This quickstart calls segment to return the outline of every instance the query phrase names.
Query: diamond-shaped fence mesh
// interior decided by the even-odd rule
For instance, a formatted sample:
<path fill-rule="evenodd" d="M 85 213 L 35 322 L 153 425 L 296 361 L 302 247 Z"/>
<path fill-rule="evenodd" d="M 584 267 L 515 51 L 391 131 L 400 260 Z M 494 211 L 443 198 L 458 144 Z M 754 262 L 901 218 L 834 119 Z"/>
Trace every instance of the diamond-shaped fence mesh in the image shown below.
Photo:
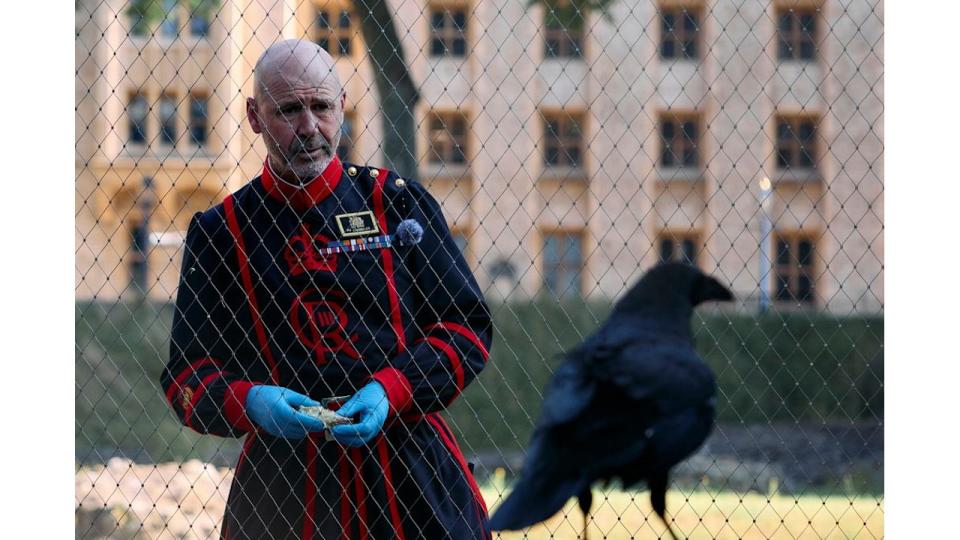
<path fill-rule="evenodd" d="M 651 267 L 668 260 L 690 263 L 731 289 L 736 300 L 700 306 L 690 321 L 695 348 L 717 377 L 716 425 L 702 446 L 673 470 L 667 497 L 668 520 L 678 536 L 690 538 L 882 538 L 883 531 L 883 9 L 872 0 L 670 1 L 586 0 L 241 0 L 76 1 L 76 538 L 483 538 L 484 515 L 503 502 L 521 471 L 548 381 L 567 352 L 605 321 L 614 303 Z M 390 402 L 382 433 L 351 445 L 320 433 L 286 439 L 262 424 L 284 409 L 262 389 L 274 385 L 319 400 L 354 394 L 376 380 Z M 652 509 L 646 486 L 596 485 L 587 532 L 591 538 L 661 538 L 668 532 Z M 521 532 L 493 533 L 504 538 L 578 538 L 585 523 L 573 498 L 554 516 Z"/>

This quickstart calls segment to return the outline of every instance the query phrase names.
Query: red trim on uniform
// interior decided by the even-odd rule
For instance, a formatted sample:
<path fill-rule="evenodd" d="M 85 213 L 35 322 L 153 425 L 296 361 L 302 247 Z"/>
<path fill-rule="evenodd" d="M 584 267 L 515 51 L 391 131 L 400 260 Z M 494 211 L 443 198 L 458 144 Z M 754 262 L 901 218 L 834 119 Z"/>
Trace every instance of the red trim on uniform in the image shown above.
<path fill-rule="evenodd" d="M 289 204 L 300 210 L 306 210 L 318 204 L 332 194 L 342 178 L 343 165 L 335 154 L 333 159 L 319 175 L 304 186 L 295 185 L 275 177 L 268 158 L 265 162 L 261 175 L 261 180 L 264 188 L 271 197 L 285 204 Z"/>
<path fill-rule="evenodd" d="M 465 377 L 461 361 L 456 351 L 446 342 L 438 338 L 430 336 L 423 340 L 432 346 L 442 351 L 447 357 L 452 367 L 455 379 L 456 386 L 458 390 L 458 393 L 462 391 L 465 385 Z"/>
<path fill-rule="evenodd" d="M 403 352 L 406 347 L 405 339 L 399 304 L 399 299 L 394 278 L 394 271 L 392 255 L 392 251 L 388 249 L 380 250 L 383 258 L 383 263 L 391 311 L 391 318 L 397 341 L 397 353 Z M 378 219 L 382 234 L 388 234 L 386 217 L 383 200 L 383 186 L 388 173 L 387 169 L 379 169 L 379 174 L 375 180 L 373 194 L 374 211 Z"/>
<path fill-rule="evenodd" d="M 274 359 L 268 343 L 264 326 L 260 316 L 253 284 L 249 268 L 249 260 L 247 256 L 243 237 L 238 222 L 234 206 L 234 195 L 228 195 L 223 203 L 229 229 L 234 237 L 237 257 L 242 280 L 247 297 L 256 335 L 260 344 L 261 351 L 264 355 L 269 365 L 273 382 L 278 384 L 279 380 L 278 368 Z"/>
<path fill-rule="evenodd" d="M 316 499 L 317 494 L 316 473 L 317 463 L 316 465 L 318 451 L 317 442 L 314 438 L 314 434 L 310 433 L 307 437 L 306 466 L 307 473 L 304 483 L 304 512 L 302 534 L 303 540 L 312 540 L 316 527 L 314 520 Z"/>
<path fill-rule="evenodd" d="M 184 412 L 185 425 L 193 429 L 192 421 L 191 418 L 196 404 L 205 394 L 209 383 L 223 376 L 223 372 L 217 371 L 206 376 L 202 379 L 197 388 L 192 395 L 187 407 L 185 407 Z"/>
<path fill-rule="evenodd" d="M 246 413 L 245 404 L 248 392 L 255 384 L 248 381 L 239 380 L 233 382 L 228 385 L 224 400 L 223 412 L 226 419 L 234 428 L 243 431 L 250 431 L 254 429 L 254 425 Z"/>
<path fill-rule="evenodd" d="M 486 362 L 489 356 L 489 352 L 482 342 L 479 337 L 474 331 L 467 327 L 453 322 L 441 322 L 427 326 L 424 330 L 425 333 L 436 328 L 441 328 L 460 335 L 467 339 L 481 351 L 484 362 Z"/>
<path fill-rule="evenodd" d="M 470 471 L 465 458 L 453 438 L 442 418 L 436 414 L 431 414 L 426 417 L 428 422 L 434 426 L 439 434 L 443 443 L 460 466 L 477 502 L 485 515 L 488 511 L 486 505 L 475 479 Z"/>
<path fill-rule="evenodd" d="M 347 460 L 346 449 L 339 451 L 338 465 L 339 481 L 341 489 L 340 506 L 341 540 L 349 540 L 350 536 L 350 527 L 352 514 L 351 509 L 349 483 L 349 472 L 347 466 Z"/>
<path fill-rule="evenodd" d="M 389 459 L 386 443 L 386 439 L 383 435 L 376 439 L 376 445 L 384 480 L 384 487 L 387 499 L 387 504 L 394 532 L 394 537 L 400 540 L 404 540 L 404 535 L 396 500 L 396 492 L 394 491 L 392 479 L 392 468 Z"/>
<path fill-rule="evenodd" d="M 362 467 L 362 456 L 359 448 L 351 448 L 350 451 L 355 470 L 354 481 L 354 486 L 356 493 L 359 536 L 361 540 L 367 539 L 369 535 L 366 512 L 366 500 L 365 485 L 363 480 Z"/>
<path fill-rule="evenodd" d="M 205 357 L 195 361 L 188 366 L 182 369 L 176 376 L 173 383 L 167 389 L 165 393 L 167 401 L 173 404 L 173 398 L 176 391 L 182 387 L 184 381 L 190 376 L 196 374 L 203 365 L 210 364 L 219 369 L 221 366 L 217 360 L 209 357 Z"/>
<path fill-rule="evenodd" d="M 413 395 L 412 386 L 407 377 L 399 370 L 392 367 L 388 367 L 378 371 L 371 377 L 384 387 L 388 402 L 390 406 L 390 412 L 395 415 L 399 415 L 409 409 L 413 402 Z"/>

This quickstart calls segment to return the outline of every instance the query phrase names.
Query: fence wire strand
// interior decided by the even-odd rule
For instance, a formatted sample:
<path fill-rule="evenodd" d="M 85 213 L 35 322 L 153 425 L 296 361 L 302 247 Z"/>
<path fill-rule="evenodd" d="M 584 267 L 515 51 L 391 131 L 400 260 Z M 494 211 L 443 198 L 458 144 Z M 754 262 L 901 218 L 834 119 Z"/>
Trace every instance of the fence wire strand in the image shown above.
<path fill-rule="evenodd" d="M 233 538 L 245 527 L 273 537 L 460 538 L 477 507 L 455 507 L 449 517 L 425 523 L 416 488 L 447 501 L 460 501 L 476 477 L 476 494 L 491 511 L 504 499 L 520 469 L 544 392 L 560 354 L 585 338 L 604 320 L 615 300 L 648 269 L 666 259 L 690 263 L 732 288 L 736 302 L 699 309 L 692 322 L 696 347 L 718 377 L 717 425 L 703 447 L 676 469 L 667 499 L 673 528 L 684 538 L 878 538 L 883 536 L 883 6 L 870 0 L 660 0 L 292 0 L 79 0 L 75 2 L 76 264 L 76 538 Z M 330 54 L 347 98 L 336 147 L 350 189 L 333 189 L 331 203 L 345 209 L 362 195 L 366 213 L 325 217 L 321 227 L 303 212 L 294 230 L 283 223 L 302 195 L 264 187 L 265 145 L 247 121 L 256 62 L 270 46 L 291 37 L 313 42 Z M 248 434 L 227 409 L 236 382 L 262 382 L 259 366 L 275 365 L 285 385 L 319 400 L 371 379 L 394 346 L 419 351 L 405 375 L 415 378 L 410 407 L 393 434 L 335 455 L 321 435 L 260 452 L 263 435 Z M 665 534 L 642 489 L 598 488 L 588 531 L 603 538 L 660 538 Z M 450 238 L 404 251 L 389 220 L 412 207 L 430 231 L 439 226 Z M 583 522 L 572 501 L 557 515 L 525 532 L 493 534 L 503 538 L 579 538 Z M 392 245 L 317 254 L 355 230 L 392 235 Z M 491 321 L 492 346 L 463 294 L 474 278 Z M 440 324 L 395 332 L 391 311 Z M 199 309 L 191 341 L 177 338 L 178 320 Z M 442 213 L 442 226 L 429 223 L 432 200 Z M 260 488 L 232 494 L 240 479 Z M 181 370 L 162 378 L 167 362 Z M 238 517 L 238 509 L 271 509 Z"/>

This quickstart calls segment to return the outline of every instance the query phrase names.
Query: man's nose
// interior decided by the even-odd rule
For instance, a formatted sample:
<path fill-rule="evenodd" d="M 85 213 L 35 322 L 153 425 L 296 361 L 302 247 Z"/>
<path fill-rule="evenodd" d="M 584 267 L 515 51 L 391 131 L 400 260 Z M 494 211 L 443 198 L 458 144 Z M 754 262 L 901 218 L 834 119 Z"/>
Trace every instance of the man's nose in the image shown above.
<path fill-rule="evenodd" d="M 308 110 L 298 117 L 296 126 L 296 132 L 299 137 L 307 137 L 315 135 L 319 130 L 320 123 L 318 117 L 310 111 Z"/>

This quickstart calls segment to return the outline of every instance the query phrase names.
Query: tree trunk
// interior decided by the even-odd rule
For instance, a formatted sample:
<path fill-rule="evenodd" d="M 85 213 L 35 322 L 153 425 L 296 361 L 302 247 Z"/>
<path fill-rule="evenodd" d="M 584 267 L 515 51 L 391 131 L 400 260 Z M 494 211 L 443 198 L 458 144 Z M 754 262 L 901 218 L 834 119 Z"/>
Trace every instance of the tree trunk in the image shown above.
<path fill-rule="evenodd" d="M 381 103 L 381 118 L 383 133 L 381 144 L 385 166 L 404 176 L 416 176 L 417 168 L 415 106 L 420 97 L 406 64 L 403 50 L 395 28 L 392 11 L 386 0 L 360 0 L 354 4 L 360 17 L 363 36 L 374 71 L 375 82 Z"/>

